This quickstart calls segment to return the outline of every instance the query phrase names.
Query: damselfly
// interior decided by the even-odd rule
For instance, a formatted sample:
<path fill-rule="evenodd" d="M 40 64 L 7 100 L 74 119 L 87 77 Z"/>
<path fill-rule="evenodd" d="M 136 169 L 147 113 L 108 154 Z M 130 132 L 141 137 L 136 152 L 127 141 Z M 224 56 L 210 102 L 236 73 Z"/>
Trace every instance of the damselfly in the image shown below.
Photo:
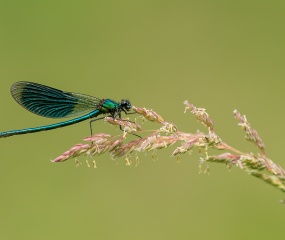
<path fill-rule="evenodd" d="M 96 119 L 91 120 L 90 123 L 91 134 L 92 134 L 91 122 L 101 119 L 105 117 L 96 118 L 96 117 L 102 114 L 106 114 L 114 118 L 119 117 L 120 119 L 122 110 L 127 115 L 131 108 L 131 101 L 123 99 L 120 103 L 109 99 L 100 99 L 92 96 L 76 93 L 63 91 L 36 83 L 21 81 L 13 84 L 11 88 L 11 94 L 13 97 L 21 106 L 35 114 L 46 117 L 51 118 L 78 117 L 69 120 L 48 125 L 17 130 L 12 130 L 0 133 L 0 138 L 23 134 L 31 133 L 59 128 L 74 124 L 92 118 Z"/>

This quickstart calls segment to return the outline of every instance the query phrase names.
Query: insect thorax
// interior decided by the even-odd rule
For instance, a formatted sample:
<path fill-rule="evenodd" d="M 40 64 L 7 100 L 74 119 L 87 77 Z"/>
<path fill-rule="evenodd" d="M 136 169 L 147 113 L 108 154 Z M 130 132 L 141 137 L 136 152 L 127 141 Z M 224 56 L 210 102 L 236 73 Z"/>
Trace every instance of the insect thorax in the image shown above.
<path fill-rule="evenodd" d="M 108 99 L 102 99 L 99 105 L 99 108 L 102 113 L 110 113 L 115 112 L 118 108 L 118 103 L 112 100 Z"/>

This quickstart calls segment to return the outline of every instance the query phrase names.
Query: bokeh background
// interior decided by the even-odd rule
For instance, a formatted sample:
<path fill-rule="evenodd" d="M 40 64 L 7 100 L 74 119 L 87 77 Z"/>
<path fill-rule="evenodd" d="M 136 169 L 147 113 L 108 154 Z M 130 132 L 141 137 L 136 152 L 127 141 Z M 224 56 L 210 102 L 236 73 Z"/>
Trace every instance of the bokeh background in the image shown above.
<path fill-rule="evenodd" d="M 191 132 L 207 130 L 189 114 L 184 114 L 183 101 L 187 99 L 197 106 L 206 108 L 215 122 L 217 132 L 225 142 L 243 151 L 256 152 L 255 147 L 244 140 L 244 134 L 233 117 L 232 110 L 237 109 L 246 116 L 265 142 L 269 158 L 284 166 L 284 87 L 285 67 L 284 1 L 209 1 L 158 0 L 130 1 L 77 1 L 71 0 L 51 1 L 2 1 L 0 3 L 0 87 L 1 131 L 49 124 L 56 121 L 34 115 L 19 106 L 10 95 L 10 85 L 19 80 L 33 81 L 64 90 L 118 100 L 125 98 L 130 99 L 133 105 L 155 109 L 168 121 L 176 124 L 180 130 Z M 1 155 L 0 180 L 1 184 L 0 213 L 0 239 L 186 239 L 270 239 L 283 237 L 285 207 L 278 201 L 285 197 L 283 193 L 235 168 L 230 171 L 223 165 L 210 164 L 210 174 L 199 174 L 199 154 L 183 155 L 180 162 L 170 156 L 173 149 L 158 151 L 156 160 L 151 159 L 151 153 L 139 155 L 140 165 L 125 166 L 124 158 L 113 161 L 107 154 L 96 158 L 98 169 L 87 168 L 84 157 L 79 159 L 82 163 L 78 168 L 72 160 L 62 163 L 51 163 L 50 160 L 56 157 L 89 134 L 89 122 L 51 131 L 0 139 Z M 119 130 L 101 121 L 94 124 L 93 131 L 118 134 Z M 149 129 L 159 127 L 155 125 L 148 125 Z"/>

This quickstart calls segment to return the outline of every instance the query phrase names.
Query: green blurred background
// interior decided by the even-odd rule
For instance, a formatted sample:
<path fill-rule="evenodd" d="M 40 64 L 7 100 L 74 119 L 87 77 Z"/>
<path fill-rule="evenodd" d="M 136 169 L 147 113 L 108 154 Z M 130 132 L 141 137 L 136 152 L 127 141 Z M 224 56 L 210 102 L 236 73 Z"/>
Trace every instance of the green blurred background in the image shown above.
<path fill-rule="evenodd" d="M 36 82 L 64 90 L 88 94 L 102 98 L 109 97 L 114 99 L 129 98 L 134 106 L 153 108 L 168 121 L 175 123 L 180 130 L 189 132 L 206 131 L 190 114 L 183 114 L 184 108 L 183 101 L 187 99 L 197 106 L 205 107 L 215 122 L 217 133 L 229 144 L 244 151 L 257 151 L 252 145 L 244 140 L 244 134 L 231 114 L 235 108 L 245 115 L 264 140 L 270 158 L 285 167 L 282 149 L 284 141 L 284 80 L 285 74 L 284 63 L 285 43 L 284 24 L 285 1 L 160 1 L 156 0 L 148 1 L 34 1 L 2 1 L 0 3 L 0 31 L 1 131 L 37 126 L 56 122 L 32 114 L 19 106 L 10 95 L 10 87 L 14 82 L 23 80 Z M 284 235 L 285 207 L 278 201 L 284 197 L 283 193 L 235 168 L 230 173 L 224 165 L 210 164 L 210 174 L 199 174 L 199 154 L 183 155 L 180 163 L 170 156 L 173 148 L 157 152 L 158 160 L 153 161 L 150 154 L 139 154 L 140 164 L 126 167 L 123 158 L 115 162 L 106 154 L 96 158 L 98 169 L 88 168 L 85 163 L 85 158 L 80 158 L 82 165 L 76 168 L 73 160 L 62 163 L 51 163 L 50 160 L 56 157 L 89 134 L 89 123 L 87 121 L 76 125 L 52 131 L 1 139 L 1 166 L 0 170 L 1 198 L 0 239 L 7 239 L 258 239 L 274 239 Z M 114 127 L 98 121 L 94 126 L 94 131 L 115 134 L 120 133 Z"/>

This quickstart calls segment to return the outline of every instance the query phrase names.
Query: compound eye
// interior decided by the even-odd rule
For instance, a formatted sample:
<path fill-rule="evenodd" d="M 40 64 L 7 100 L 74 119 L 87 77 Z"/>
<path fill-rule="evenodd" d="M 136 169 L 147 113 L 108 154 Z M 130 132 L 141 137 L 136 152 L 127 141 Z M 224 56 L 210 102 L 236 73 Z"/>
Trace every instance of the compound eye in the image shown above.
<path fill-rule="evenodd" d="M 121 102 L 121 106 L 128 111 L 131 109 L 131 103 L 127 100 L 122 100 Z"/>

